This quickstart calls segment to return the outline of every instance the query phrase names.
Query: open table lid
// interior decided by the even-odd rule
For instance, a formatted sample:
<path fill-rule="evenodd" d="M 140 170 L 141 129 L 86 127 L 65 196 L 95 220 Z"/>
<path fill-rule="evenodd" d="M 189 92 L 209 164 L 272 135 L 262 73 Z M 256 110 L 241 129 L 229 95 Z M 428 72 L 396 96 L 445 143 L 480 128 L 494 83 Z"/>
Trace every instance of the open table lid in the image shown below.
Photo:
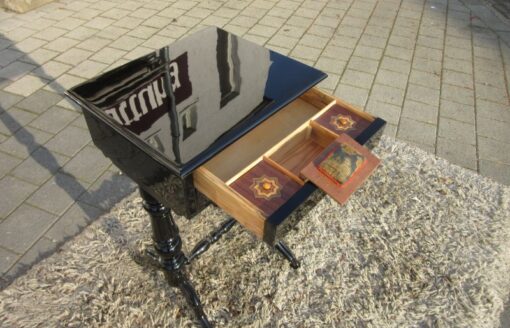
<path fill-rule="evenodd" d="M 372 173 L 381 161 L 366 148 L 359 144 L 347 134 L 342 134 L 304 168 L 302 169 L 301 174 L 341 204 L 345 204 L 349 197 Z"/>

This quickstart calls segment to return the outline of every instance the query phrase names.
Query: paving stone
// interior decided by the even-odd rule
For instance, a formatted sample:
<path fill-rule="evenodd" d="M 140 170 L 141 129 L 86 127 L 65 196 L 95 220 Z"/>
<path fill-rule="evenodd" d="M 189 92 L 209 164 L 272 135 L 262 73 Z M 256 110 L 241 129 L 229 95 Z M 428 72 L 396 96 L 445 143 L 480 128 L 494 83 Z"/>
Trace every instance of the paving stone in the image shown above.
<path fill-rule="evenodd" d="M 248 33 L 255 35 L 256 35 L 269 38 L 274 35 L 278 28 L 274 27 L 257 24 L 250 29 Z M 319 48 L 316 45 L 315 48 Z"/>
<path fill-rule="evenodd" d="M 347 62 L 324 57 L 320 57 L 316 63 L 315 62 L 315 67 L 323 71 L 328 72 L 339 74 L 341 74 L 344 70 L 344 69 L 347 64 Z"/>
<path fill-rule="evenodd" d="M 464 73 L 472 75 L 473 74 L 473 70 L 472 63 L 469 61 L 457 59 L 453 59 L 448 57 L 444 57 L 443 65 L 444 69 L 451 71 L 455 71 Z"/>
<path fill-rule="evenodd" d="M 417 44 L 426 47 L 436 49 L 442 49 L 443 47 L 443 42 L 442 38 L 436 38 L 428 36 L 423 35 L 419 35 L 417 39 Z"/>
<path fill-rule="evenodd" d="M 68 33 L 68 30 L 51 26 L 33 35 L 36 38 L 48 41 L 52 41 L 65 34 Z M 42 42 L 40 45 L 35 47 L 34 49 L 37 48 L 46 42 Z"/>
<path fill-rule="evenodd" d="M 31 73 L 34 75 L 40 77 L 46 80 L 53 80 L 57 78 L 61 75 L 69 70 L 72 66 L 68 65 L 55 61 L 50 61 L 40 66 Z"/>
<path fill-rule="evenodd" d="M 22 77 L 23 76 L 29 73 L 37 67 L 34 65 L 19 61 L 14 61 L 5 67 L 1 69 L 0 70 L 0 78 L 15 81 Z"/>
<path fill-rule="evenodd" d="M 404 98 L 404 94 L 405 90 L 400 89 L 389 86 L 379 84 L 375 83 L 372 88 L 370 98 L 376 100 L 394 105 L 401 106 L 403 102 Z"/>
<path fill-rule="evenodd" d="M 420 102 L 431 105 L 437 107 L 439 104 L 439 90 L 433 89 L 410 83 L 407 90 L 406 99 L 414 100 Z"/>
<path fill-rule="evenodd" d="M 308 34 L 308 35 L 303 36 L 301 40 L 300 39 L 299 44 L 319 49 L 323 49 L 327 44 L 329 40 L 328 38 L 322 37 L 315 35 Z"/>
<path fill-rule="evenodd" d="M 13 279 L 23 274 L 33 265 L 51 254 L 56 250 L 57 246 L 54 242 L 44 237 L 42 237 L 31 247 L 7 273 L 6 276 L 9 279 Z"/>
<path fill-rule="evenodd" d="M 48 42 L 39 39 L 30 37 L 20 42 L 16 43 L 16 49 L 22 52 L 27 53 L 31 52 L 39 48 L 47 43 Z"/>
<path fill-rule="evenodd" d="M 3 135 L 11 136 L 17 131 L 29 123 L 36 118 L 36 115 L 34 114 L 14 107 L 0 114 L 0 133 L 5 134 Z"/>
<path fill-rule="evenodd" d="M 112 8 L 102 13 L 101 16 L 108 18 L 115 19 L 113 20 L 118 20 L 124 17 L 129 16 L 127 15 L 131 12 L 128 10 L 117 8 Z"/>
<path fill-rule="evenodd" d="M 326 79 L 321 82 L 320 82 L 318 86 L 323 89 L 334 90 L 336 89 L 336 85 L 337 86 L 340 79 L 340 76 L 332 73 L 330 73 Z"/>
<path fill-rule="evenodd" d="M 439 126 L 438 135 L 443 138 L 467 144 L 476 145 L 476 137 L 475 126 L 473 125 L 443 117 L 441 117 L 439 121 Z"/>
<path fill-rule="evenodd" d="M 413 69 L 412 68 L 411 73 L 409 78 L 409 82 L 415 85 L 417 85 L 433 89 L 439 89 L 441 85 L 441 80 L 439 74 L 430 73 Z"/>
<path fill-rule="evenodd" d="M 384 38 L 376 37 L 377 36 L 367 35 L 365 34 L 360 38 L 359 43 L 360 44 L 375 47 L 381 48 L 385 48 L 388 41 Z"/>
<path fill-rule="evenodd" d="M 112 208 L 117 203 L 135 190 L 136 184 L 131 179 L 126 176 L 108 171 L 103 174 L 90 188 L 87 192 L 80 197 L 80 201 L 102 209 L 106 211 Z"/>
<path fill-rule="evenodd" d="M 302 27 L 296 26 L 284 25 L 279 31 L 280 34 L 285 35 L 291 37 L 297 38 L 301 38 L 302 36 L 306 31 L 306 29 Z"/>
<path fill-rule="evenodd" d="M 41 65 L 45 63 L 58 55 L 59 53 L 55 51 L 42 48 L 40 48 L 18 59 L 20 61 L 22 61 L 36 66 Z"/>
<path fill-rule="evenodd" d="M 353 61 L 364 59 L 367 58 L 356 57 L 358 56 L 352 56 L 353 50 L 352 48 L 347 48 L 330 44 L 322 51 L 321 55 L 322 57 L 326 57 L 337 60 L 344 60 L 346 61 L 350 59 Z M 373 62 L 377 62 L 378 61 L 372 60 Z"/>
<path fill-rule="evenodd" d="M 47 81 L 35 76 L 31 75 L 26 75 L 14 82 L 3 90 L 9 92 L 16 94 L 26 97 L 30 96 L 33 93 L 47 84 Z"/>
<path fill-rule="evenodd" d="M 124 35 L 119 38 L 110 44 L 111 47 L 127 51 L 133 50 L 135 48 L 140 44 L 144 41 L 144 40 L 133 37 Z"/>
<path fill-rule="evenodd" d="M 358 39 L 356 38 L 340 35 L 336 35 L 336 34 L 331 38 L 330 43 L 330 45 L 332 45 L 340 47 L 344 47 L 350 49 L 354 49 L 358 43 Z"/>
<path fill-rule="evenodd" d="M 85 78 L 83 78 L 72 75 L 65 73 L 44 87 L 43 89 L 47 91 L 59 93 L 62 95 L 69 89 L 85 81 Z"/>
<path fill-rule="evenodd" d="M 27 126 L 17 131 L 14 135 L 10 137 L 5 141 L 0 144 L 0 150 L 15 156 L 22 159 L 26 158 L 36 149 L 42 144 L 52 137 L 52 135 L 43 131 Z"/>
<path fill-rule="evenodd" d="M 22 160 L 4 153 L 0 153 L 0 178 L 2 178 L 14 168 L 22 162 Z"/>
<path fill-rule="evenodd" d="M 247 33 L 248 32 L 248 28 L 242 27 L 236 25 L 228 24 L 223 27 L 224 30 L 228 31 L 228 32 L 241 37 Z M 288 53 L 288 49 L 284 49 L 287 51 Z M 283 49 L 285 48 L 281 48 L 279 49 Z M 275 46 L 274 46 L 272 47 L 277 47 Z"/>
<path fill-rule="evenodd" d="M 398 88 L 403 89 L 405 89 L 407 85 L 408 75 L 383 69 L 380 69 L 377 74 L 375 81 L 377 83 Z"/>
<path fill-rule="evenodd" d="M 347 69 L 344 73 L 342 77 L 342 83 L 344 84 L 348 84 L 352 86 L 355 86 L 366 89 L 370 89 L 374 79 L 374 75 L 358 71 Z"/>
<path fill-rule="evenodd" d="M 127 35 L 141 39 L 147 39 L 151 37 L 158 32 L 165 36 L 169 36 L 165 34 L 166 29 L 159 29 L 151 27 L 145 26 L 138 26 L 127 33 Z"/>
<path fill-rule="evenodd" d="M 97 75 L 103 71 L 108 65 L 90 60 L 85 60 L 78 65 L 74 68 L 69 71 L 69 73 L 74 75 L 88 79 L 89 79 Z"/>
<path fill-rule="evenodd" d="M 55 220 L 55 216 L 32 206 L 23 204 L 6 219 L 0 224 L 0 245 L 19 253 L 24 253 L 36 241 Z"/>
<path fill-rule="evenodd" d="M 66 126 L 78 116 L 78 114 L 60 107 L 54 106 L 41 115 L 35 120 L 30 123 L 31 126 L 50 133 L 55 134 L 62 130 Z"/>
<path fill-rule="evenodd" d="M 18 179 L 11 176 L 4 176 L 0 181 L 0 190 L 7 191 L 2 193 L 2 197 L 0 199 L 0 218 L 6 218 L 21 204 L 37 189 L 37 186 L 31 184 Z M 0 237 L 0 246 L 4 238 Z M 3 230 L 0 226 L 0 236 Z M 1 222 L 5 224 L 5 220 Z M 10 247 L 14 250 L 16 249 Z"/>
<path fill-rule="evenodd" d="M 298 16 L 293 16 L 288 19 L 286 24 L 301 27 L 306 29 L 307 28 L 312 24 L 313 20 L 311 19 L 306 18 Z M 324 21 L 321 23 L 325 23 L 325 21 Z"/>
<path fill-rule="evenodd" d="M 483 159 L 479 161 L 480 170 L 480 174 L 493 178 L 494 180 L 507 185 L 510 185 L 510 174 L 507 173 L 510 172 L 510 166 L 502 163 L 485 160 Z"/>
<path fill-rule="evenodd" d="M 478 154 L 480 159 L 483 159 L 496 162 L 501 162 L 510 165 L 510 142 L 503 142 L 479 136 L 478 139 Z"/>
<path fill-rule="evenodd" d="M 476 147 L 473 145 L 460 142 L 439 137 L 437 141 L 437 156 L 444 158 L 453 163 L 466 168 L 476 171 L 477 169 L 477 160 Z"/>
<path fill-rule="evenodd" d="M 363 33 L 363 28 L 359 27 L 349 26 L 343 24 L 338 27 L 336 34 L 342 35 L 348 37 L 358 39 L 359 41 Z M 366 45 L 371 45 L 369 38 L 378 38 L 377 36 L 369 35 L 367 34 L 365 39 L 363 43 L 359 44 Z M 331 19 L 332 23 L 334 23 L 334 19 Z M 382 49 L 383 47 L 378 46 Z"/>
<path fill-rule="evenodd" d="M 436 61 L 424 58 L 416 57 L 415 56 L 413 60 L 412 69 L 415 70 L 422 71 L 430 73 L 435 74 L 440 77 L 442 66 L 442 65 L 441 61 Z"/>
<path fill-rule="evenodd" d="M 103 17 L 96 17 L 84 24 L 84 27 L 88 27 L 94 29 L 100 30 L 105 28 L 115 22 L 115 20 Z"/>
<path fill-rule="evenodd" d="M 71 208 L 61 217 L 58 220 L 44 236 L 53 242 L 58 244 L 78 234 L 84 228 L 105 212 L 105 211 L 81 202 L 77 202 L 71 206 Z"/>
<path fill-rule="evenodd" d="M 368 99 L 369 94 L 369 90 L 353 86 L 347 85 L 340 83 L 334 93 L 334 95 L 339 97 L 343 99 L 352 104 L 356 105 L 360 107 L 364 107 Z"/>
<path fill-rule="evenodd" d="M 40 185 L 48 179 L 70 159 L 65 156 L 56 153 L 52 153 L 44 147 L 40 147 L 32 153 L 30 157 L 26 159 L 12 171 L 12 175 L 36 185 Z"/>
<path fill-rule="evenodd" d="M 383 54 L 383 50 L 379 48 L 372 47 L 363 45 L 358 45 L 355 50 L 354 53 L 355 56 L 372 59 L 375 60 L 380 60 Z"/>
<path fill-rule="evenodd" d="M 408 118 L 403 117 L 402 116 L 397 134 L 398 138 L 413 142 L 422 145 L 434 146 L 436 143 L 436 126 L 428 123 L 418 121 Z"/>
<path fill-rule="evenodd" d="M 472 55 L 471 50 L 468 50 L 459 48 L 451 47 L 446 47 L 444 53 L 445 56 L 454 59 L 458 59 L 470 61 L 472 60 Z"/>
<path fill-rule="evenodd" d="M 440 113 L 441 117 L 444 117 L 453 119 L 473 125 L 475 124 L 475 111 L 473 107 L 445 100 L 442 100 L 440 106 Z"/>
<path fill-rule="evenodd" d="M 140 46 L 128 53 L 124 56 L 124 59 L 131 60 L 133 60 L 148 54 L 154 51 L 153 49 L 148 48 Z"/>
<path fill-rule="evenodd" d="M 17 104 L 17 107 L 39 114 L 44 112 L 50 107 L 62 100 L 62 96 L 55 93 L 44 90 L 38 90 L 28 97 L 24 99 Z"/>
<path fill-rule="evenodd" d="M 443 81 L 446 83 L 469 89 L 473 89 L 473 76 L 469 74 L 452 71 L 446 70 L 443 73 Z"/>
<path fill-rule="evenodd" d="M 64 53 L 54 59 L 60 62 L 72 65 L 77 65 L 85 60 L 90 57 L 93 53 L 89 51 L 81 49 L 76 48 L 72 48 L 64 52 Z"/>
<path fill-rule="evenodd" d="M 172 43 L 172 39 L 167 37 L 163 37 L 158 35 L 154 35 L 154 36 L 150 38 L 145 42 L 143 44 L 144 47 L 155 49 L 159 49 L 166 46 L 171 43 Z"/>
<path fill-rule="evenodd" d="M 510 123 L 510 106 L 483 100 L 477 100 L 477 108 L 476 112 L 477 118 L 479 117 L 489 119 L 506 122 Z"/>
<path fill-rule="evenodd" d="M 476 90 L 476 99 L 488 100 L 506 105 L 509 105 L 509 100 L 507 90 L 496 87 L 491 86 L 477 83 L 475 86 Z"/>
<path fill-rule="evenodd" d="M 498 88 L 500 88 L 504 89 L 505 87 L 505 77 L 503 72 L 498 73 L 487 71 L 481 70 L 477 70 L 476 72 L 475 79 L 476 83 L 482 85 L 486 85 Z"/>
<path fill-rule="evenodd" d="M 385 56 L 386 56 L 407 61 L 411 61 L 413 57 L 413 49 L 407 49 L 395 46 L 390 45 L 386 48 L 385 52 Z"/>
<path fill-rule="evenodd" d="M 201 19 L 204 19 L 213 13 L 213 11 L 209 9 L 196 7 L 194 8 L 193 8 L 186 13 L 186 15 L 190 15 L 189 16 Z M 241 17 L 245 17 L 247 16 L 243 16 Z"/>
<path fill-rule="evenodd" d="M 387 123 L 384 128 L 383 132 L 383 136 L 384 135 L 388 136 L 392 138 L 396 138 L 397 132 L 397 125 L 392 124 L 388 123 Z"/>
<path fill-rule="evenodd" d="M 474 58 L 475 75 L 476 75 L 476 71 L 483 68 L 483 70 L 492 72 L 497 73 L 501 73 L 504 69 L 503 70 L 503 65 L 501 60 L 496 61 L 478 57 Z M 466 59 L 470 61 L 470 58 Z"/>
<path fill-rule="evenodd" d="M 28 198 L 27 203 L 28 203 L 51 213 L 58 215 L 63 214 L 74 202 L 78 197 L 86 191 L 88 184 L 84 182 L 76 180 L 74 177 L 61 173 L 57 173 Z"/>
<path fill-rule="evenodd" d="M 407 61 L 390 57 L 384 56 L 381 63 L 380 68 L 384 69 L 405 74 L 409 74 L 411 64 L 412 63 Z"/>
<path fill-rule="evenodd" d="M 73 176 L 83 181 L 91 183 L 95 181 L 108 167 L 111 163 L 109 159 L 107 159 L 99 149 L 91 146 L 88 146 L 84 148 L 67 163 L 64 168 L 65 173 Z M 90 164 L 94 162 L 94 166 Z"/>
<path fill-rule="evenodd" d="M 10 63 L 23 56 L 24 54 L 23 52 L 13 49 L 8 48 L 1 51 L 0 52 L 0 67 L 4 67 L 8 65 Z"/>
<path fill-rule="evenodd" d="M 366 107 L 366 111 L 370 113 L 387 121 L 389 124 L 393 124 L 394 126 L 398 125 L 400 119 L 401 111 L 400 106 L 396 106 L 375 100 L 370 99 Z"/>
<path fill-rule="evenodd" d="M 381 37 L 387 37 L 389 36 L 391 32 L 395 35 L 402 35 L 400 31 L 396 33 L 393 29 L 393 33 L 390 28 L 381 26 L 375 25 L 373 20 L 370 20 L 368 25 L 367 25 L 365 29 L 364 34 Z"/>
<path fill-rule="evenodd" d="M 313 61 L 316 61 L 319 56 L 321 52 L 320 50 L 314 48 L 308 47 L 307 46 L 297 45 L 292 52 L 291 55 L 295 57 L 306 59 Z"/>
<path fill-rule="evenodd" d="M 72 39 L 64 37 L 61 37 L 45 45 L 44 48 L 58 52 L 63 52 L 71 48 L 80 42 L 77 40 Z"/>
<path fill-rule="evenodd" d="M 85 145 L 89 143 L 91 139 L 88 131 L 72 126 L 68 126 L 56 135 L 49 141 L 44 145 L 51 151 L 55 151 L 61 154 L 71 157 L 75 156 Z"/>
<path fill-rule="evenodd" d="M 94 52 L 98 51 L 107 45 L 111 43 L 111 40 L 103 38 L 101 38 L 93 36 L 94 37 L 89 38 L 75 46 L 78 48 Z"/>
<path fill-rule="evenodd" d="M 406 99 L 403 106 L 402 115 L 404 117 L 410 118 L 419 121 L 424 122 L 435 125 L 437 124 L 438 109 L 437 106 L 432 106 L 411 100 L 412 99 Z"/>
<path fill-rule="evenodd" d="M 73 30 L 75 29 L 86 22 L 85 20 L 80 19 L 72 17 L 67 17 L 59 20 L 58 23 L 54 24 L 54 27 L 61 28 L 69 30 Z"/>
<path fill-rule="evenodd" d="M 17 103 L 22 99 L 23 99 L 21 96 L 0 90 L 0 113 L 3 111 L 7 110 Z"/>
<path fill-rule="evenodd" d="M 503 142 L 510 143 L 510 123 L 482 118 L 477 118 L 477 131 L 478 135 L 501 141 Z"/>
<path fill-rule="evenodd" d="M 98 61 L 102 63 L 111 64 L 118 60 L 128 52 L 125 51 L 116 49 L 108 47 L 105 47 L 94 54 L 90 59 L 96 61 Z"/>
<path fill-rule="evenodd" d="M 474 92 L 473 90 L 455 86 L 449 84 L 443 83 L 441 87 L 442 89 L 441 95 L 441 99 L 443 99 L 471 106 L 474 106 Z"/>
<path fill-rule="evenodd" d="M 0 275 L 2 275 L 18 260 L 19 256 L 11 251 L 1 248 L 0 249 Z"/>
<path fill-rule="evenodd" d="M 352 56 L 348 64 L 348 68 L 354 70 L 372 74 L 374 74 L 374 76 L 378 69 L 378 61 L 368 59 L 355 56 Z"/>
<path fill-rule="evenodd" d="M 82 26 L 81 26 L 74 29 L 68 33 L 64 35 L 65 37 L 80 41 L 86 40 L 87 39 L 96 34 L 97 34 L 102 31 L 105 31 L 108 27 L 104 29 L 98 29 Z"/>

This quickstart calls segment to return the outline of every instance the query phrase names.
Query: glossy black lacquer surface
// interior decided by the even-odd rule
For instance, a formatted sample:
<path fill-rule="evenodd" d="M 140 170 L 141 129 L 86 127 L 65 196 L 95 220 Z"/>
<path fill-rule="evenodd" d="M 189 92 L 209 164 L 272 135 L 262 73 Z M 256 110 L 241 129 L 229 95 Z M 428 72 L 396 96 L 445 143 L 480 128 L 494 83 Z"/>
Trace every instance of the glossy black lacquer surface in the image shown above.
<path fill-rule="evenodd" d="M 68 95 L 93 116 L 109 126 L 178 176 L 185 177 L 196 168 L 327 76 L 323 72 L 276 53 L 217 28 L 208 28 L 77 86 L 68 91 Z"/>

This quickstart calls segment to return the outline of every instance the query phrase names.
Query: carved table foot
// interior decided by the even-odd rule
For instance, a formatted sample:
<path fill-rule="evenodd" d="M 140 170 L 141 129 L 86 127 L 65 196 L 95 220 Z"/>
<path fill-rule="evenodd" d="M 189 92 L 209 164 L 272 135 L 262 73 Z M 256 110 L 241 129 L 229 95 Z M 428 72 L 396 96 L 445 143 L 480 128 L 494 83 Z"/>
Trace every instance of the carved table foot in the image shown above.
<path fill-rule="evenodd" d="M 212 327 L 207 318 L 204 312 L 199 298 L 191 283 L 188 279 L 182 267 L 189 261 L 182 251 L 182 244 L 178 228 L 174 221 L 169 209 L 164 206 L 149 194 L 140 188 L 140 192 L 145 210 L 149 213 L 153 233 L 152 237 L 154 244 L 155 254 L 149 251 L 147 255 L 159 263 L 159 267 L 164 271 L 165 277 L 170 286 L 179 288 L 186 298 L 187 301 L 193 310 L 202 327 L 207 328 Z"/>

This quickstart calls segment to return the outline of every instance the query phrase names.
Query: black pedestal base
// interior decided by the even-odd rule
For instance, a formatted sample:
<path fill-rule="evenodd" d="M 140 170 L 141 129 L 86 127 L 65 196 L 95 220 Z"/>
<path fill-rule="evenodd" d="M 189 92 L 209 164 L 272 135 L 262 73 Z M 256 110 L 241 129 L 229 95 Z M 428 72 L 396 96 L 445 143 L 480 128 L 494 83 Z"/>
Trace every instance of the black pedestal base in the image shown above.
<path fill-rule="evenodd" d="M 148 250 L 144 259 L 139 263 L 143 263 L 149 260 L 149 264 L 164 271 L 165 278 L 170 286 L 179 288 L 184 295 L 188 303 L 191 307 L 200 323 L 201 327 L 206 328 L 212 327 L 203 309 L 200 299 L 193 286 L 187 277 L 183 269 L 184 265 L 188 264 L 210 248 L 211 245 L 215 243 L 237 223 L 232 217 L 225 221 L 214 231 L 207 237 L 196 245 L 193 249 L 189 257 L 186 257 L 182 250 L 182 244 L 178 228 L 172 217 L 170 210 L 164 206 L 149 194 L 140 188 L 140 193 L 143 200 L 144 209 L 149 213 L 153 233 L 152 237 L 154 244 L 154 250 Z M 299 262 L 291 251 L 282 241 L 278 241 L 273 247 L 283 255 L 285 259 L 289 261 L 292 268 L 296 269 L 300 266 Z"/>
<path fill-rule="evenodd" d="M 143 199 L 143 206 L 150 216 L 152 225 L 155 254 L 151 254 L 151 256 L 158 267 L 163 270 L 166 279 L 170 286 L 179 288 L 184 295 L 188 303 L 191 307 L 200 323 L 203 328 L 210 328 L 212 327 L 204 311 L 197 293 L 184 272 L 183 267 L 188 261 L 182 250 L 182 244 L 178 228 L 174 221 L 169 209 L 165 207 L 150 195 L 146 192 L 140 189 L 140 193 Z"/>

